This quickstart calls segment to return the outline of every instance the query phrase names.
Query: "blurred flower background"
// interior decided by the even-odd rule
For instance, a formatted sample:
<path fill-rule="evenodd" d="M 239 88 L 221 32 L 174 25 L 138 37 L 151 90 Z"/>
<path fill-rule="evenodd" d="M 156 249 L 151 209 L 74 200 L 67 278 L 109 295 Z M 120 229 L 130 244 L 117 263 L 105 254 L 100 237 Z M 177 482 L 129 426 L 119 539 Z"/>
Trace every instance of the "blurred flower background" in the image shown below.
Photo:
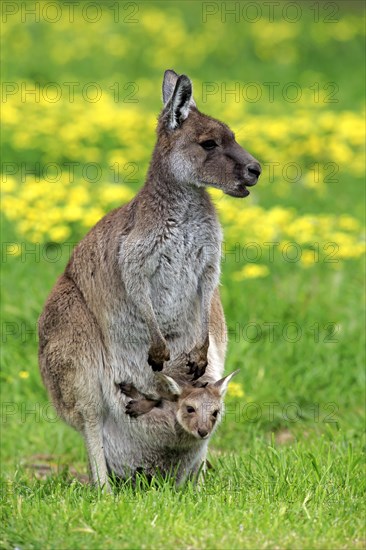
<path fill-rule="evenodd" d="M 224 223 L 226 247 L 255 243 L 263 250 L 272 242 L 281 258 L 307 269 L 322 261 L 331 269 L 340 269 L 344 261 L 359 259 L 365 251 L 360 198 L 364 165 L 364 112 L 362 104 L 362 85 L 356 71 L 342 71 L 349 62 L 355 69 L 362 59 L 363 14 L 326 8 L 320 4 L 298 3 L 297 10 L 285 3 L 273 8 L 259 3 L 256 10 L 238 2 L 231 16 L 225 3 L 176 2 L 100 3 L 39 3 L 28 3 L 29 13 L 6 12 L 3 36 L 5 53 L 2 116 L 3 123 L 2 210 L 15 238 L 36 243 L 76 241 L 109 210 L 129 200 L 143 183 L 154 142 L 156 119 L 160 106 L 162 72 L 168 67 L 189 75 L 193 81 L 196 101 L 200 109 L 228 123 L 236 133 L 237 140 L 263 163 L 263 174 L 257 187 L 245 201 L 235 200 L 216 191 L 211 192 Z M 269 253 L 260 255 L 245 255 L 234 269 L 235 280 L 267 276 L 271 269 Z M 297 246 L 288 255 L 289 243 Z"/>

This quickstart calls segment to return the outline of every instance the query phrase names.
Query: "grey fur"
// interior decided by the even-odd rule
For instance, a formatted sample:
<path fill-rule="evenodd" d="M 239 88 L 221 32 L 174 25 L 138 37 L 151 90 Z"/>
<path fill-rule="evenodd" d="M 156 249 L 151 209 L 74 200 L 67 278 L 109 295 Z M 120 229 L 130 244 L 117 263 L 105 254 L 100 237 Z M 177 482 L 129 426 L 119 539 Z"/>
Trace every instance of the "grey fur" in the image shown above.
<path fill-rule="evenodd" d="M 183 376 L 187 363 L 194 377 L 204 376 L 207 381 L 217 380 L 223 373 L 226 342 L 226 328 L 218 290 L 222 233 L 214 207 L 205 189 L 205 185 L 212 185 L 240 198 L 248 194 L 246 186 L 256 184 L 260 168 L 256 160 L 236 143 L 232 133 L 226 125 L 199 112 L 192 99 L 189 78 L 170 73 L 163 87 L 167 100 L 159 118 L 156 143 L 145 185 L 130 203 L 109 213 L 93 227 L 75 249 L 69 263 L 49 296 L 39 321 L 39 360 L 42 377 L 59 415 L 83 435 L 89 456 L 92 480 L 108 487 L 108 468 L 123 478 L 140 468 L 151 473 L 158 468 L 164 473 L 178 468 L 177 476 L 180 480 L 199 467 L 205 455 L 206 447 L 191 446 L 184 434 L 172 436 L 174 414 L 164 411 L 152 420 L 147 414 L 136 421 L 125 414 L 126 398 L 118 389 L 121 382 L 133 383 L 143 394 L 156 395 L 154 369 L 167 371 L 178 362 Z M 207 151 L 201 143 L 211 139 L 218 143 L 214 151 Z"/>

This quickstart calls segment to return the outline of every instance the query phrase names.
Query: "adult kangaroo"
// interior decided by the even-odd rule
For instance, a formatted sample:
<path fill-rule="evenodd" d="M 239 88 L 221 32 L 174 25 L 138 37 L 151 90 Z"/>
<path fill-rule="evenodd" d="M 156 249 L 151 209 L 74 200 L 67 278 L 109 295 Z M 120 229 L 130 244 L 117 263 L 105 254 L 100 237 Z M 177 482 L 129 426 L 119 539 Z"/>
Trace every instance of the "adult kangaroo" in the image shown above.
<path fill-rule="evenodd" d="M 192 97 L 192 84 L 187 76 L 166 70 L 163 82 L 163 108 L 158 120 L 157 139 L 145 184 L 131 202 L 109 213 L 97 223 L 76 247 L 69 262 L 48 298 L 39 321 L 39 360 L 42 377 L 59 415 L 83 435 L 89 458 L 92 481 L 108 486 L 108 471 L 124 478 L 139 469 L 154 474 L 157 466 L 165 472 L 176 470 L 177 479 L 182 479 L 201 464 L 205 452 L 196 453 L 173 431 L 169 431 L 170 415 L 158 422 L 151 422 L 147 414 L 135 419 L 124 413 L 128 399 L 120 390 L 120 383 L 131 383 L 143 394 L 154 395 L 154 369 L 168 372 L 172 365 L 184 371 L 188 368 L 192 376 L 215 382 L 223 373 L 226 342 L 226 328 L 218 290 L 222 231 L 206 187 L 213 186 L 234 197 L 246 197 L 249 193 L 247 187 L 256 184 L 261 171 L 259 163 L 235 141 L 234 133 L 224 124 L 199 112 Z"/>

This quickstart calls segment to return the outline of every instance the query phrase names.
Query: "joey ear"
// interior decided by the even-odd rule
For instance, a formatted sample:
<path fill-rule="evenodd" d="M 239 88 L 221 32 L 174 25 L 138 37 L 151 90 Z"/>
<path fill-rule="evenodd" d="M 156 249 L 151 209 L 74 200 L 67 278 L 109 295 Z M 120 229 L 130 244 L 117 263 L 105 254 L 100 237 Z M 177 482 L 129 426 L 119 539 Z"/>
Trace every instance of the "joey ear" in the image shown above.
<path fill-rule="evenodd" d="M 164 374 L 160 372 L 156 372 L 154 377 L 158 378 L 159 382 L 159 390 L 160 390 L 165 393 L 172 396 L 180 396 L 182 392 L 182 389 L 173 378 Z"/>
<path fill-rule="evenodd" d="M 183 121 L 187 118 L 191 107 L 195 105 L 192 95 L 192 84 L 189 78 L 185 75 L 180 75 L 177 80 L 175 86 L 173 93 L 166 105 L 168 127 L 171 129 L 175 129 L 180 126 Z"/>
<path fill-rule="evenodd" d="M 236 370 L 225 377 L 215 382 L 213 386 L 220 390 L 220 395 L 222 395 L 226 392 L 228 384 L 234 376 L 240 372 L 240 369 Z"/>

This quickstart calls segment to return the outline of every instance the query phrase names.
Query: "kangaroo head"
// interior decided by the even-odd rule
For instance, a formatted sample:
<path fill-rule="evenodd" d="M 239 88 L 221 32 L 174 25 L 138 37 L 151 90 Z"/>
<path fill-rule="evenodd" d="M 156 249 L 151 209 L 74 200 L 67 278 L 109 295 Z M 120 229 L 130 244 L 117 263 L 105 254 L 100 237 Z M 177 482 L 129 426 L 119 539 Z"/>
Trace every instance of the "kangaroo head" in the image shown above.
<path fill-rule="evenodd" d="M 257 160 L 245 150 L 236 142 L 234 134 L 227 125 L 213 118 L 202 113 L 197 109 L 192 92 L 192 84 L 189 78 L 184 75 L 178 76 L 173 70 L 167 70 L 164 75 L 163 86 L 163 98 L 164 106 L 159 118 L 157 147 L 162 153 L 159 160 L 164 164 L 164 169 L 174 177 L 175 181 L 185 184 L 192 184 L 199 187 L 210 186 L 220 189 L 226 194 L 236 197 L 244 197 L 250 194 L 247 187 L 255 185 L 261 172 L 261 167 Z"/>
<path fill-rule="evenodd" d="M 161 373 L 156 374 L 159 378 L 164 390 L 165 395 L 170 394 L 169 397 L 177 400 L 177 409 L 176 418 L 181 427 L 189 434 L 198 439 L 206 439 L 211 435 L 218 423 L 223 409 L 223 398 L 229 382 L 239 371 L 239 369 L 214 383 L 201 388 L 197 388 L 187 385 L 181 388 L 174 379 Z"/>

